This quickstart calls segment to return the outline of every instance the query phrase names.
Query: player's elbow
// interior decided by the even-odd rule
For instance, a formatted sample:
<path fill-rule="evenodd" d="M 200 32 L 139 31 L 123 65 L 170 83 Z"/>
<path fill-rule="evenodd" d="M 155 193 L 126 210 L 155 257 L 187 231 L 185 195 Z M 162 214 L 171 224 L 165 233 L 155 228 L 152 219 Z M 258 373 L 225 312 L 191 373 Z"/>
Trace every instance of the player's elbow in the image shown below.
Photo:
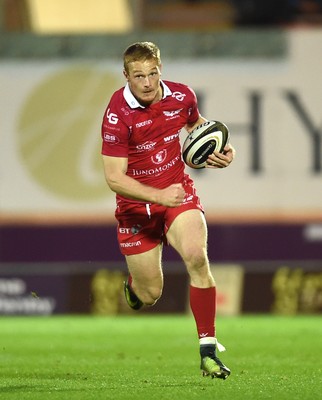
<path fill-rule="evenodd" d="M 113 192 L 117 192 L 117 188 L 119 187 L 119 181 L 116 174 L 105 174 L 105 177 L 107 184 L 109 187 Z"/>

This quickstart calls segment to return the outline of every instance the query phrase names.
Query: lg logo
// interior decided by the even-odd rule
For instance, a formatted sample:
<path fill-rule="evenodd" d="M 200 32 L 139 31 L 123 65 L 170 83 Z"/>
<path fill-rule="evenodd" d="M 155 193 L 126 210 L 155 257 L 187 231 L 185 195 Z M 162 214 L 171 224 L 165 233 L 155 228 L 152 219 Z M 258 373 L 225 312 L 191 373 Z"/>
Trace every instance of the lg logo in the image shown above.
<path fill-rule="evenodd" d="M 116 114 L 114 113 L 110 113 L 110 109 L 107 109 L 106 116 L 110 124 L 117 124 L 118 122 L 118 118 Z"/>

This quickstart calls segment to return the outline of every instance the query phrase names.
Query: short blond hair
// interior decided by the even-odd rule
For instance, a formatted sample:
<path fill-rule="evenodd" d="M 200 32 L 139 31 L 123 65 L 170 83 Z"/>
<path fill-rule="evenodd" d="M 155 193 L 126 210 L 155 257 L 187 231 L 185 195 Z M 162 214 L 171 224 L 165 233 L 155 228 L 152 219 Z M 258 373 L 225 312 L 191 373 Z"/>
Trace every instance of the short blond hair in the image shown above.
<path fill-rule="evenodd" d="M 124 65 L 124 69 L 128 74 L 129 70 L 128 65 L 132 62 L 139 61 L 143 61 L 153 59 L 157 61 L 157 66 L 161 66 L 160 50 L 157 45 L 151 42 L 136 42 L 128 47 L 124 52 L 123 57 Z"/>

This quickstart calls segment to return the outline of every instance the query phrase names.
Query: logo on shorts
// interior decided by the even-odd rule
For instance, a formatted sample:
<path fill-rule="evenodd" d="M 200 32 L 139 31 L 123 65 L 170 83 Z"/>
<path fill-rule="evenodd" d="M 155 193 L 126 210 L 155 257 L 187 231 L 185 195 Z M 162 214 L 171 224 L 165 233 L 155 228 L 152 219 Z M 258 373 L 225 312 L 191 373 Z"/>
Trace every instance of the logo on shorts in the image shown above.
<path fill-rule="evenodd" d="M 137 224 L 130 227 L 119 227 L 119 229 L 118 229 L 120 234 L 128 234 L 132 233 L 134 235 L 138 233 L 141 230 L 142 226 L 138 224 Z"/>
<path fill-rule="evenodd" d="M 135 242 L 121 243 L 120 242 L 120 247 L 125 248 L 132 247 L 136 247 L 141 245 L 141 241 L 139 240 Z"/>
<path fill-rule="evenodd" d="M 142 226 L 138 224 L 137 224 L 131 227 L 131 232 L 134 236 L 136 234 L 141 230 Z"/>

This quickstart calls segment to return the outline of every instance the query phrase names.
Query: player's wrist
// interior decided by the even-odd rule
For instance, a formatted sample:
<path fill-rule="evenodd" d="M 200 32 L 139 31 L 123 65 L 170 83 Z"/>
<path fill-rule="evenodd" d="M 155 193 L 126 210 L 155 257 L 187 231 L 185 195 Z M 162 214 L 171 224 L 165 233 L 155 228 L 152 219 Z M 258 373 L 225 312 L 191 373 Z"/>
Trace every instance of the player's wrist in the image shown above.
<path fill-rule="evenodd" d="M 162 205 L 162 190 L 157 188 L 153 188 L 152 192 L 151 193 L 151 202 L 154 203 Z"/>

